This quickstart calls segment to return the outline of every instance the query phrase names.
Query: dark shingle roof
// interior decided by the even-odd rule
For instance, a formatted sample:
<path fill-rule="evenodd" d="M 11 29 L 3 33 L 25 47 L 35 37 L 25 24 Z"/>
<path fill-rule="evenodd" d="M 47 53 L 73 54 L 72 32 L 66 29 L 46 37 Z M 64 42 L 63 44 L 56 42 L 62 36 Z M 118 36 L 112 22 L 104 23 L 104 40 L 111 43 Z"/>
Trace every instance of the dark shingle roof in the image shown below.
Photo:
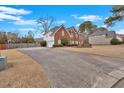
<path fill-rule="evenodd" d="M 73 30 L 77 33 L 78 33 L 77 29 L 73 26 L 72 27 L 66 28 L 66 32 L 67 31 L 70 33 L 71 30 Z"/>
<path fill-rule="evenodd" d="M 54 35 L 54 33 L 62 26 L 55 26 L 54 28 L 50 29 L 51 32 L 50 36 Z"/>
<path fill-rule="evenodd" d="M 62 26 L 55 26 L 55 27 L 46 32 L 44 35 L 48 33 L 50 33 L 50 36 L 54 35 L 54 33 Z"/>
<path fill-rule="evenodd" d="M 124 34 L 116 34 L 119 36 L 123 38 L 124 38 Z"/>
<path fill-rule="evenodd" d="M 75 27 L 73 26 L 65 29 L 68 30 L 75 29 Z"/>
<path fill-rule="evenodd" d="M 111 37 L 115 36 L 115 31 L 104 31 L 98 30 L 96 31 L 89 36 L 95 36 L 106 35 L 107 37 Z"/>

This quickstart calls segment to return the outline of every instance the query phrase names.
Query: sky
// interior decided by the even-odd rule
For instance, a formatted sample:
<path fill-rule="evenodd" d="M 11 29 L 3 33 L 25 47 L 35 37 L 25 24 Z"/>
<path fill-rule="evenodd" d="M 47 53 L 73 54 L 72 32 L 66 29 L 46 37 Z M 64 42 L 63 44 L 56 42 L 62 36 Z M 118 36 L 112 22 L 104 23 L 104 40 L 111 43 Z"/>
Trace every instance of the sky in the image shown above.
<path fill-rule="evenodd" d="M 92 21 L 92 22 L 100 27 L 100 26 L 105 27 L 104 21 L 107 17 L 112 15 L 112 13 L 110 11 L 112 7 L 112 5 L 38 5 L 17 5 L 3 5 L 1 6 L 0 7 L 0 29 L 9 32 L 13 32 L 18 31 L 23 35 L 28 34 L 26 33 L 30 30 L 36 32 L 37 28 L 36 20 L 40 17 L 47 16 L 45 15 L 53 16 L 55 20 L 56 25 L 59 25 L 64 24 L 65 27 L 69 27 L 73 26 L 78 27 L 82 22 L 87 21 Z M 124 34 L 124 21 L 120 22 L 117 23 L 117 24 L 110 28 L 109 29 L 109 30 L 113 30 L 120 34 Z M 38 33 L 34 36 L 36 37 L 40 37 L 42 35 Z"/>

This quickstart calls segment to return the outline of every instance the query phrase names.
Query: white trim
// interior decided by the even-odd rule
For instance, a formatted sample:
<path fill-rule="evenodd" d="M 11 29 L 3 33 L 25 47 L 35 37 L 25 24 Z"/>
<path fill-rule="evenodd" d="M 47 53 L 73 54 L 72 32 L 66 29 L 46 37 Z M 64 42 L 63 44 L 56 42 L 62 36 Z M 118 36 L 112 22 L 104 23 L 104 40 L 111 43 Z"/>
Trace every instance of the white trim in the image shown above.
<path fill-rule="evenodd" d="M 58 28 L 59 29 L 55 31 L 54 36 L 56 33 L 57 32 L 58 32 L 63 25 L 62 25 Z"/>
<path fill-rule="evenodd" d="M 68 34 L 70 38 L 70 33 L 68 32 L 63 25 L 60 26 L 60 28 L 53 34 L 55 35 L 57 31 L 59 31 L 62 26 L 63 28 L 64 27 L 64 29 Z"/>

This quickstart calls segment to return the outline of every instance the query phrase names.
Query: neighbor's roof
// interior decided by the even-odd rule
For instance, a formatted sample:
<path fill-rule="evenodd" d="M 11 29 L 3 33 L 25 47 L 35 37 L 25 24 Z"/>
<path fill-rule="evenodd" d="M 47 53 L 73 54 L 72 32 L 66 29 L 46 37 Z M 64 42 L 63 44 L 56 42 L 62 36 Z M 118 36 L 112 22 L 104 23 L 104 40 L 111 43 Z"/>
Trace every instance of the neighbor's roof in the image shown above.
<path fill-rule="evenodd" d="M 116 34 L 119 36 L 123 38 L 124 38 L 124 34 Z"/>
<path fill-rule="evenodd" d="M 103 35 L 107 35 L 108 37 L 115 36 L 115 31 L 106 31 L 96 30 L 95 32 L 90 35 L 91 36 L 98 36 Z"/>

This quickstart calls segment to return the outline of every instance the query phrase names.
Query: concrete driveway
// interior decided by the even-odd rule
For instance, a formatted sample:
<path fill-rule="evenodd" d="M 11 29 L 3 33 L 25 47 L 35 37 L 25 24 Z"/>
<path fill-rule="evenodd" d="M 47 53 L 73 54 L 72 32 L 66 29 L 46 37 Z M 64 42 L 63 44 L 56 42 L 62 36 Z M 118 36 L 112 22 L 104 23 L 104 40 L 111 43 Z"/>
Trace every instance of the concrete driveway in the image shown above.
<path fill-rule="evenodd" d="M 124 87 L 124 79 L 123 81 L 124 73 L 124 59 L 108 57 L 95 55 L 88 54 L 84 53 L 74 52 L 58 48 L 32 48 L 30 49 L 22 49 L 18 50 L 25 54 L 30 56 L 31 57 L 36 61 L 43 66 L 44 70 L 48 77 L 50 84 L 51 85 L 48 87 L 67 88 L 73 87 L 74 88 L 86 87 L 90 88 L 91 87 L 101 87 L 105 88 L 110 87 Z"/>

